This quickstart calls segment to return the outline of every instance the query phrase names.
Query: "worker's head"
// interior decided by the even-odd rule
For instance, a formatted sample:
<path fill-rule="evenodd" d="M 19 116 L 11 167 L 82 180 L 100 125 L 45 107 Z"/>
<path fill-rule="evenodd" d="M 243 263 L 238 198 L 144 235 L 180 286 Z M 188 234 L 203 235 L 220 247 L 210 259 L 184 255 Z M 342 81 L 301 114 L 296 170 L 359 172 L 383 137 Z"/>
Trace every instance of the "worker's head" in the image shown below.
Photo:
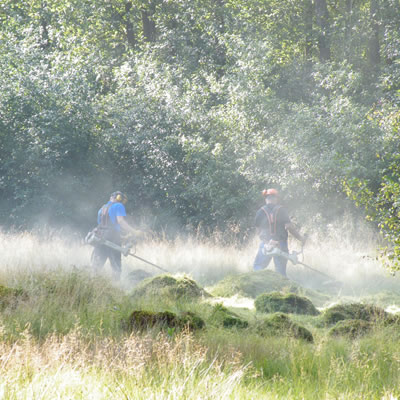
<path fill-rule="evenodd" d="M 117 192 L 113 192 L 110 197 L 110 201 L 115 202 L 119 202 L 125 204 L 127 203 L 128 199 L 127 195 L 120 191 L 115 191 Z"/>
<path fill-rule="evenodd" d="M 274 204 L 278 203 L 278 198 L 279 194 L 277 190 L 272 188 L 268 189 L 264 189 L 262 192 L 263 197 L 264 197 L 267 204 L 270 203 Z"/>

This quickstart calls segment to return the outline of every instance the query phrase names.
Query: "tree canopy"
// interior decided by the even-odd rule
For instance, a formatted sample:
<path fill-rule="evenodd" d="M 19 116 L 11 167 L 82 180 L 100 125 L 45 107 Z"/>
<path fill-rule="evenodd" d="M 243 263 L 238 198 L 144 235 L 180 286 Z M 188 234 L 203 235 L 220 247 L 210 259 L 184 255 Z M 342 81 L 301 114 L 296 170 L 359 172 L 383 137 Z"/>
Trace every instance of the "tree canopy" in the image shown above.
<path fill-rule="evenodd" d="M 0 217 L 2 226 L 29 227 L 39 222 L 67 224 L 83 230 L 93 223 L 97 210 L 115 189 L 126 191 L 130 198 L 130 209 L 137 218 L 149 218 L 153 228 L 169 226 L 188 229 L 236 229 L 243 237 L 252 225 L 253 215 L 262 202 L 260 191 L 268 186 L 277 187 L 301 221 L 326 222 L 354 208 L 356 203 L 375 210 L 372 217 L 391 243 L 398 233 L 399 158 L 400 96 L 400 5 L 398 0 L 168 0 L 39 0 L 25 1 L 3 0 L 0 9 Z"/>

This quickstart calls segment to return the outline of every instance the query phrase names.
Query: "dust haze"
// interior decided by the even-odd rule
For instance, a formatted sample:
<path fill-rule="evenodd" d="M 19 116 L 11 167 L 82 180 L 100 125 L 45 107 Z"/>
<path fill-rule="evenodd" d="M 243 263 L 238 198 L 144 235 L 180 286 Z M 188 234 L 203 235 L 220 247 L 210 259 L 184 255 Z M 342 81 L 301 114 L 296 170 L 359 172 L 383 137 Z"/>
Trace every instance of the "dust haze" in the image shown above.
<path fill-rule="evenodd" d="M 383 267 L 376 258 L 378 238 L 375 232 L 360 220 L 356 227 L 346 225 L 346 221 L 341 219 L 327 227 L 324 232 L 312 232 L 299 260 L 324 274 L 319 274 L 299 264 L 293 265 L 289 260 L 287 270 L 288 278 L 305 287 L 329 294 L 339 301 L 366 301 L 385 300 L 385 306 L 396 311 L 400 303 L 394 294 L 400 290 L 400 280 Z M 211 286 L 229 275 L 239 274 L 252 272 L 252 265 L 258 246 L 258 239 L 255 235 L 243 246 L 221 244 L 217 236 L 206 237 L 177 235 L 173 240 L 162 237 L 140 242 L 131 250 L 137 255 L 175 274 L 187 274 L 204 287 Z M 69 270 L 79 269 L 90 274 L 94 274 L 90 265 L 91 246 L 84 244 L 82 237 L 67 229 L 63 230 L 42 229 L 34 232 L 0 233 L 0 252 L 1 256 L 0 283 L 9 286 L 16 286 L 21 275 L 38 271 L 47 271 L 60 269 Z M 143 273 L 150 275 L 157 275 L 164 272 L 133 257 L 123 257 L 122 280 L 113 284 L 128 292 L 134 288 Z M 111 269 L 108 261 L 99 275 L 111 280 Z M 298 242 L 292 241 L 288 247 L 292 250 L 299 250 Z M 342 284 L 338 286 L 331 285 L 326 275 Z M 237 307 L 246 303 L 246 299 L 236 299 Z M 268 268 L 273 270 L 274 266 L 272 261 Z"/>

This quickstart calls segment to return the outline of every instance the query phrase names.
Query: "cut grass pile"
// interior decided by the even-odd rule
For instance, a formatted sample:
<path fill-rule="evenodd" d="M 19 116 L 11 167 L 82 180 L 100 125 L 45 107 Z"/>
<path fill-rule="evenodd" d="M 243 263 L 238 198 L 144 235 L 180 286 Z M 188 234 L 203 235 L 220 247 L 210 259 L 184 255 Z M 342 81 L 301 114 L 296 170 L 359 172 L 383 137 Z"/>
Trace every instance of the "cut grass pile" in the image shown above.
<path fill-rule="evenodd" d="M 206 290 L 214 296 L 225 297 L 230 297 L 239 294 L 246 297 L 255 298 L 260 295 L 267 292 L 275 292 L 294 293 L 308 297 L 316 306 L 321 306 L 332 300 L 331 296 L 309 289 L 304 288 L 295 282 L 281 276 L 281 275 L 269 270 L 260 271 L 231 275 L 223 279 L 215 285 Z"/>
<path fill-rule="evenodd" d="M 154 301 L 154 299 L 170 300 L 175 301 L 179 300 L 188 302 L 193 301 L 197 301 L 202 298 L 211 296 L 192 279 L 185 275 L 177 277 L 168 274 L 164 274 L 146 279 L 139 283 L 134 289 L 131 295 L 133 299 L 144 301 L 147 300 Z"/>
<path fill-rule="evenodd" d="M 221 326 L 225 328 L 233 328 L 231 327 L 240 328 L 247 328 L 249 325 L 248 321 L 243 319 L 238 315 L 221 304 L 216 304 L 212 309 L 211 315 L 209 316 L 209 320 L 211 324 L 216 324 L 217 326 Z"/>
<path fill-rule="evenodd" d="M 322 319 L 326 325 L 331 325 L 343 320 L 358 320 L 369 321 L 382 322 L 388 318 L 388 314 L 381 308 L 373 305 L 358 303 L 352 303 L 350 304 L 339 304 L 329 308 L 325 310 L 322 315 Z"/>
<path fill-rule="evenodd" d="M 368 333 L 374 328 L 374 324 L 368 321 L 357 319 L 351 319 L 347 320 L 342 320 L 338 322 L 329 330 L 328 334 L 331 336 L 345 336 L 353 339 L 359 337 Z"/>
<path fill-rule="evenodd" d="M 276 336 L 286 336 L 305 340 L 309 342 L 313 342 L 313 336 L 311 332 L 302 326 L 291 320 L 288 316 L 283 313 L 275 313 L 270 316 L 266 318 L 261 322 L 257 326 L 257 331 L 260 335 L 265 337 Z"/>
<path fill-rule="evenodd" d="M 319 315 L 319 312 L 308 298 L 292 293 L 272 292 L 270 293 L 265 293 L 258 296 L 255 301 L 255 307 L 258 312 L 269 313 L 273 313 L 277 312 L 288 313 L 312 315 Z"/>
<path fill-rule="evenodd" d="M 187 330 L 192 331 L 198 329 L 202 329 L 205 325 L 204 321 L 194 313 L 189 311 L 178 315 L 169 311 L 157 312 L 142 310 L 132 311 L 129 317 L 127 324 L 128 329 L 130 332 L 139 331 L 144 331 L 156 327 L 161 328 L 166 328 L 169 333 L 171 329 L 176 330 Z"/>

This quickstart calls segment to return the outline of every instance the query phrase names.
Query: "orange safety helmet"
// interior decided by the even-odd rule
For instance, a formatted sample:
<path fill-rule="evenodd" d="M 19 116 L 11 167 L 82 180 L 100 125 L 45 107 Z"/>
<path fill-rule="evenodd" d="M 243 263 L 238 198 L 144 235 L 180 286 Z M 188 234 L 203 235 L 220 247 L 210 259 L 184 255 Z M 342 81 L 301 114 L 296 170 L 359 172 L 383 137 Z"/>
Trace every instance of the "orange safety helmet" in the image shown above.
<path fill-rule="evenodd" d="M 278 191 L 275 189 L 271 188 L 269 189 L 264 189 L 262 192 L 263 197 L 266 198 L 268 196 L 278 196 Z"/>

